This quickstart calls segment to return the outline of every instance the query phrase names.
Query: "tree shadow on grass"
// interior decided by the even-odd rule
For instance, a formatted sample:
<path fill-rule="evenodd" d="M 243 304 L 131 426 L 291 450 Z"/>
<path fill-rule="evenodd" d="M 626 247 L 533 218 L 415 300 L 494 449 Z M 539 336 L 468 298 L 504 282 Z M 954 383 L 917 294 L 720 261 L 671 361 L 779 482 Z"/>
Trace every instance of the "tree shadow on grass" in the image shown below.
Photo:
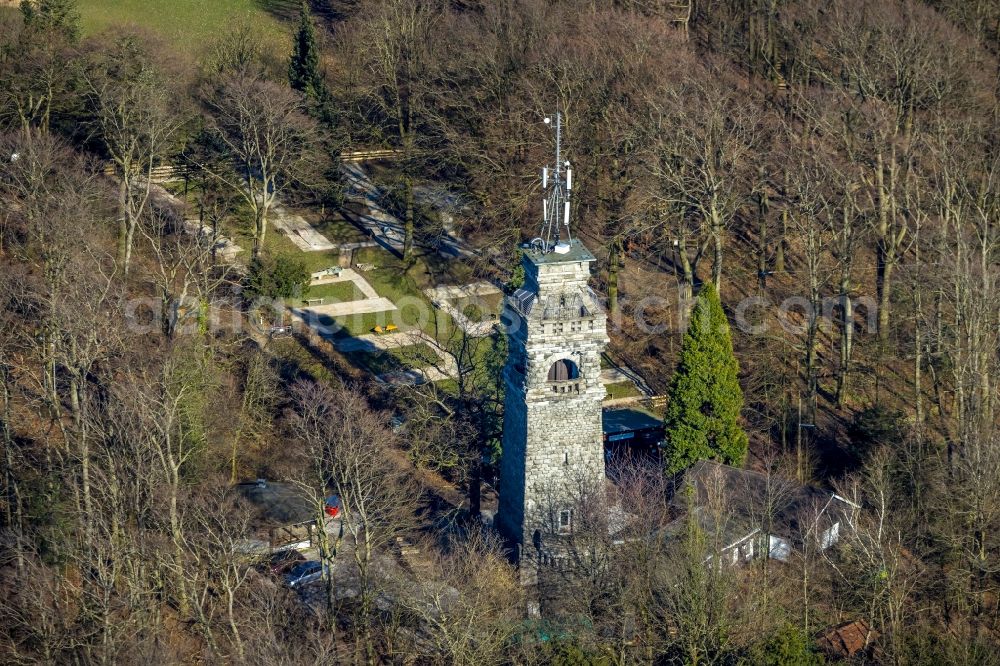
<path fill-rule="evenodd" d="M 348 18 L 355 12 L 357 5 L 356 0 L 308 0 L 310 11 L 314 18 L 332 23 L 341 22 Z M 256 4 L 262 9 L 282 21 L 298 21 L 302 0 L 256 0 Z"/>
<path fill-rule="evenodd" d="M 262 9 L 280 20 L 294 20 L 298 18 L 301 5 L 301 0 L 256 0 L 256 4 Z"/>
<path fill-rule="evenodd" d="M 296 332 L 293 339 L 280 340 L 273 350 L 279 375 L 284 383 L 291 384 L 300 379 L 310 379 L 314 381 L 329 381 L 334 378 L 343 378 L 350 373 L 350 367 L 340 362 L 326 351 L 313 344 L 310 335 L 300 332 Z"/>

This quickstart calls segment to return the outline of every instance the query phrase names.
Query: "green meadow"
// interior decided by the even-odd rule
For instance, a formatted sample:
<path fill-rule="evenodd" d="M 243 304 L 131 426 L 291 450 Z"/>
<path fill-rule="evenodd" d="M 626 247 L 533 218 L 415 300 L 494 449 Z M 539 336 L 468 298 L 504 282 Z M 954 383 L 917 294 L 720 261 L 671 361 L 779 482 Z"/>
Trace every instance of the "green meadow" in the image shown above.
<path fill-rule="evenodd" d="M 289 36 L 290 28 L 282 23 L 278 16 L 292 16 L 297 5 L 293 0 L 79 0 L 78 4 L 84 36 L 93 35 L 113 26 L 136 26 L 156 33 L 166 41 L 178 47 L 179 53 L 196 56 L 241 18 L 247 18 L 259 25 L 266 52 L 284 52 L 290 50 Z"/>

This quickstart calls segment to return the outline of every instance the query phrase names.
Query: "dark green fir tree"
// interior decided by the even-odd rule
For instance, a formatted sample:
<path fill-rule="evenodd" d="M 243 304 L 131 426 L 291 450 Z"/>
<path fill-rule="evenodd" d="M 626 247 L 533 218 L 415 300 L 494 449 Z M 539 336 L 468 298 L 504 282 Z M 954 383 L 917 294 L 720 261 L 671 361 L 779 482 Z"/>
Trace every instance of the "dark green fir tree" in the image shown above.
<path fill-rule="evenodd" d="M 68 41 L 72 43 L 78 41 L 80 30 L 79 26 L 80 16 L 77 6 L 76 0 L 22 0 L 20 6 L 23 22 L 26 28 L 36 31 L 61 34 Z"/>
<path fill-rule="evenodd" d="M 671 380 L 664 423 L 667 443 L 665 461 L 666 471 L 671 474 L 679 472 L 698 460 L 713 459 L 729 464 L 741 465 L 747 452 L 748 438 L 738 422 L 744 399 L 738 380 L 739 365 L 733 351 L 729 326 L 714 285 L 708 283 L 700 290 L 689 325 L 684 337 L 677 368 Z"/>
<path fill-rule="evenodd" d="M 299 26 L 295 36 L 291 58 L 289 65 L 289 81 L 292 88 L 302 92 L 310 99 L 317 100 L 321 98 L 324 86 L 319 69 L 319 52 L 317 47 L 315 30 L 307 1 L 303 2 Z"/>

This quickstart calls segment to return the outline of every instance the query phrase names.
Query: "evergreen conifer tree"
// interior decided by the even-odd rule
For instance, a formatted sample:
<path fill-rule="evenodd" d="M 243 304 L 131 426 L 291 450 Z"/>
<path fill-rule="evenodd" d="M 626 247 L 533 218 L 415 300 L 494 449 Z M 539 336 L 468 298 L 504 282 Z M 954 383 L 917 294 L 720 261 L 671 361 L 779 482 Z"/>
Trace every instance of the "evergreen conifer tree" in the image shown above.
<path fill-rule="evenodd" d="M 738 380 L 739 365 L 733 351 L 729 326 L 714 285 L 707 283 L 699 293 L 692 317 L 684 337 L 677 368 L 671 381 L 664 423 L 667 437 L 666 470 L 669 474 L 677 473 L 700 459 L 716 459 L 728 464 L 741 465 L 747 450 L 748 438 L 738 422 L 744 399 Z"/>
<path fill-rule="evenodd" d="M 289 68 L 289 81 L 292 88 L 302 92 L 311 99 L 318 100 L 321 96 L 324 88 L 319 69 L 319 54 L 316 42 L 315 30 L 307 2 L 302 3 L 300 22 L 295 38 Z"/>
<path fill-rule="evenodd" d="M 24 25 L 30 29 L 42 31 L 59 33 L 72 43 L 78 39 L 80 30 L 79 25 L 80 17 L 76 0 L 22 0 L 20 6 Z"/>

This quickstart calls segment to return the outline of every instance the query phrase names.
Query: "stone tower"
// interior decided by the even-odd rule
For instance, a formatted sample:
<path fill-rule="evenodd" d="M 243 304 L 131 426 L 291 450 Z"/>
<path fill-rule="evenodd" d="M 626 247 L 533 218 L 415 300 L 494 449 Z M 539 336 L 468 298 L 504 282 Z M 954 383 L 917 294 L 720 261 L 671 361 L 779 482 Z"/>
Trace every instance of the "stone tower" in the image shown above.
<path fill-rule="evenodd" d="M 582 502 L 604 502 L 605 470 L 601 404 L 606 392 L 600 380 L 601 354 L 607 342 L 606 317 L 593 291 L 587 285 L 594 257 L 578 239 L 559 240 L 560 226 L 568 237 L 570 173 L 566 165 L 565 180 L 557 156 L 557 168 L 543 172 L 543 182 L 548 190 L 544 208 L 546 223 L 541 236 L 521 247 L 526 284 L 507 299 L 503 319 L 508 331 L 509 353 L 504 371 L 506 386 L 500 492 L 497 526 L 516 551 L 519 560 L 552 557 L 560 536 L 573 531 L 575 512 Z"/>

